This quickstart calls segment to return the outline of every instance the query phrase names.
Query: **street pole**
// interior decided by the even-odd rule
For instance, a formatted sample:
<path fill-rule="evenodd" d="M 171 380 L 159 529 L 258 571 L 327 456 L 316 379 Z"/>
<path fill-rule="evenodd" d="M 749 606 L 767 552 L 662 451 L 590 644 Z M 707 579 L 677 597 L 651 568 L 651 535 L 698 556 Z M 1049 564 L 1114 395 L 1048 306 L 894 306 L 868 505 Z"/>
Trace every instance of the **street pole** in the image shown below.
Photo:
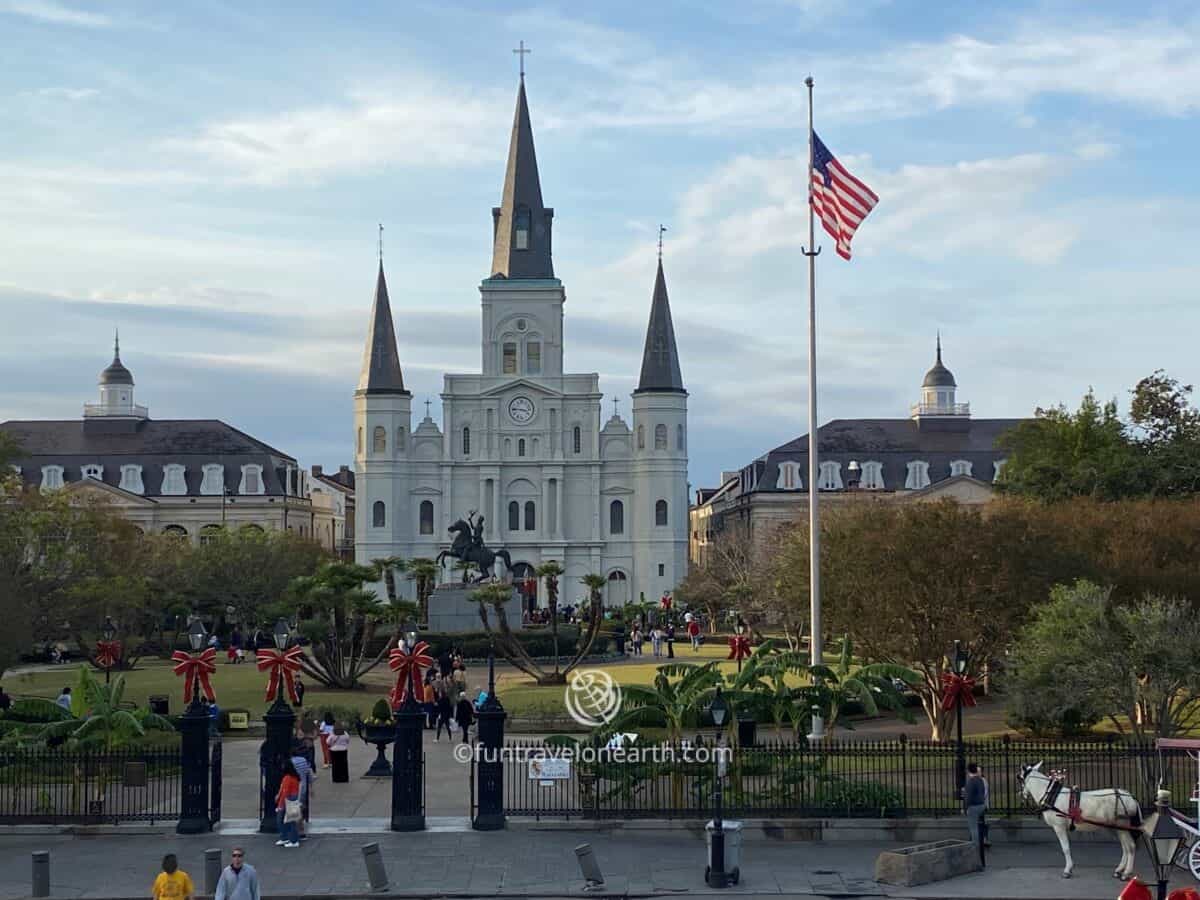
<path fill-rule="evenodd" d="M 209 716 L 200 701 L 200 677 L 195 677 L 193 684 L 193 694 L 191 702 L 180 722 L 181 740 L 181 801 L 180 818 L 176 828 L 178 834 L 197 834 L 211 831 L 208 806 L 209 788 Z"/>
<path fill-rule="evenodd" d="M 472 822 L 473 830 L 500 830 L 506 827 L 503 791 L 504 776 L 503 761 L 504 727 L 507 714 L 496 694 L 494 670 L 494 650 L 489 650 L 489 671 L 488 696 L 478 714 L 478 747 L 480 754 L 477 764 L 478 810 Z"/>
<path fill-rule="evenodd" d="M 408 674 L 409 685 L 405 702 L 395 714 L 395 735 L 393 745 L 391 831 L 417 831 L 425 829 L 423 772 L 423 729 L 424 715 L 415 700 L 415 665 L 410 663 Z M 408 650 L 411 655 L 415 644 L 414 637 L 407 637 Z"/>
<path fill-rule="evenodd" d="M 810 558 L 810 666 L 822 665 L 822 625 L 821 618 L 818 493 L 817 485 L 819 472 L 817 422 L 815 278 L 815 260 L 820 251 L 815 245 L 815 228 L 812 198 L 812 177 L 814 157 L 813 120 L 813 80 L 811 75 L 804 80 L 808 90 L 809 112 L 809 161 L 808 172 L 809 218 L 809 246 L 801 251 L 808 257 L 809 270 L 808 427 L 809 432 L 808 487 Z M 819 740 L 824 738 L 824 725 L 821 716 L 814 715 L 809 740 Z"/>
<path fill-rule="evenodd" d="M 966 773 L 965 746 L 963 736 L 963 704 L 961 690 L 956 696 L 957 742 L 956 759 L 957 778 L 960 798 L 964 790 Z"/>

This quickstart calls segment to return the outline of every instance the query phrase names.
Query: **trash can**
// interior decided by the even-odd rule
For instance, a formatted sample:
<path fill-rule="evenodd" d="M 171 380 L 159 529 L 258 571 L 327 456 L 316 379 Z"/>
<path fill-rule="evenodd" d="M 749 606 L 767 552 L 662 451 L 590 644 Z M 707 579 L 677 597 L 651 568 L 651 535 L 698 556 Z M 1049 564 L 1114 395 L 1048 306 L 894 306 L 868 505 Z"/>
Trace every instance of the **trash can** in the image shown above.
<path fill-rule="evenodd" d="M 169 695 L 150 695 L 148 699 L 150 710 L 155 714 L 165 716 L 169 715 Z"/>
<path fill-rule="evenodd" d="M 732 884 L 738 884 L 740 879 L 740 854 L 742 839 L 743 823 L 739 821 L 723 820 L 722 825 L 724 836 L 724 870 Z M 711 819 L 706 826 L 706 882 L 708 871 L 707 861 L 712 859 L 712 836 L 715 830 L 715 823 Z"/>

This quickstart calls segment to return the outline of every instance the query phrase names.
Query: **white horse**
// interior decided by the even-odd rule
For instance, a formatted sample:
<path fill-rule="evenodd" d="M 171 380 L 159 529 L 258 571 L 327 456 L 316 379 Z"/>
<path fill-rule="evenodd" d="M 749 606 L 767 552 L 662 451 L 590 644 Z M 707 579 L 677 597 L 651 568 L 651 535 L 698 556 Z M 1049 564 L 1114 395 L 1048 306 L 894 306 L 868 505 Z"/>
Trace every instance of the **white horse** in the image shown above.
<path fill-rule="evenodd" d="M 1121 789 L 1083 791 L 1078 794 L 1077 817 L 1071 813 L 1071 789 L 1041 771 L 1042 761 L 1035 765 L 1022 766 L 1020 781 L 1023 795 L 1037 804 L 1043 819 L 1056 833 L 1065 859 L 1064 878 L 1071 877 L 1074 866 L 1069 843 L 1069 832 L 1074 828 L 1084 831 L 1110 830 L 1115 832 L 1122 847 L 1121 861 L 1113 873 L 1114 878 L 1127 880 L 1133 876 L 1136 847 L 1135 833 L 1143 826 L 1139 803 L 1129 792 Z"/>

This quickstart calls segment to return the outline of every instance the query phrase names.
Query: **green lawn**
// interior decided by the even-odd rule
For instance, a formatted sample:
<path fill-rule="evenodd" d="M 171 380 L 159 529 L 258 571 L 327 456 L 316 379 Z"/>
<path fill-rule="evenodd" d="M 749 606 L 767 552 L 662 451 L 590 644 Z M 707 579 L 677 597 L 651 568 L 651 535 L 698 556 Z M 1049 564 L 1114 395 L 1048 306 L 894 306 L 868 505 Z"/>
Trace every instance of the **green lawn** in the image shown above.
<path fill-rule="evenodd" d="M 563 688 L 559 686 L 539 686 L 529 677 L 503 663 L 497 663 L 498 694 L 511 715 L 563 714 Z M 220 659 L 213 680 L 218 702 L 223 709 L 246 708 L 255 719 L 267 706 L 264 696 L 267 675 L 259 672 L 251 660 L 239 665 L 228 664 Z M 145 706 L 150 695 L 165 694 L 169 696 L 171 713 L 183 712 L 183 680 L 174 675 L 170 661 L 142 658 L 137 669 L 126 673 L 126 699 Z M 365 715 L 376 700 L 391 688 L 391 674 L 383 663 L 367 676 L 365 689 L 356 691 L 338 691 L 326 689 L 307 677 L 305 705 L 311 707 L 327 704 L 356 708 Z M 12 696 L 56 697 L 64 686 L 75 686 L 78 668 L 72 664 L 46 670 L 5 674 L 3 684 Z M 650 684 L 658 666 L 669 661 L 652 657 L 647 643 L 644 657 L 586 665 L 582 667 L 607 670 L 618 684 Z M 677 656 L 674 662 L 691 663 L 721 660 L 720 668 L 728 673 L 736 670 L 736 663 L 724 660 L 728 650 L 724 644 L 707 643 L 695 654 L 685 640 L 676 644 Z M 476 663 L 468 665 L 468 684 L 472 693 L 487 686 L 486 665 Z"/>

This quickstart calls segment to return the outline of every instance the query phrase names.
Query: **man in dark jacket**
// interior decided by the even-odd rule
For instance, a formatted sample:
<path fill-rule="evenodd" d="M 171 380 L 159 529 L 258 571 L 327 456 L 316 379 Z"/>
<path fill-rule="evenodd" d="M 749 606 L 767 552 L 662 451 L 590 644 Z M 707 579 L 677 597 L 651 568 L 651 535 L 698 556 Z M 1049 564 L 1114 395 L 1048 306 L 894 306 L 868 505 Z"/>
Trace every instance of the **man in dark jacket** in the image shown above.
<path fill-rule="evenodd" d="M 978 846 L 983 842 L 982 823 L 987 804 L 987 788 L 978 763 L 972 762 L 966 766 L 967 775 L 963 791 L 963 802 L 969 831 L 972 841 Z"/>

